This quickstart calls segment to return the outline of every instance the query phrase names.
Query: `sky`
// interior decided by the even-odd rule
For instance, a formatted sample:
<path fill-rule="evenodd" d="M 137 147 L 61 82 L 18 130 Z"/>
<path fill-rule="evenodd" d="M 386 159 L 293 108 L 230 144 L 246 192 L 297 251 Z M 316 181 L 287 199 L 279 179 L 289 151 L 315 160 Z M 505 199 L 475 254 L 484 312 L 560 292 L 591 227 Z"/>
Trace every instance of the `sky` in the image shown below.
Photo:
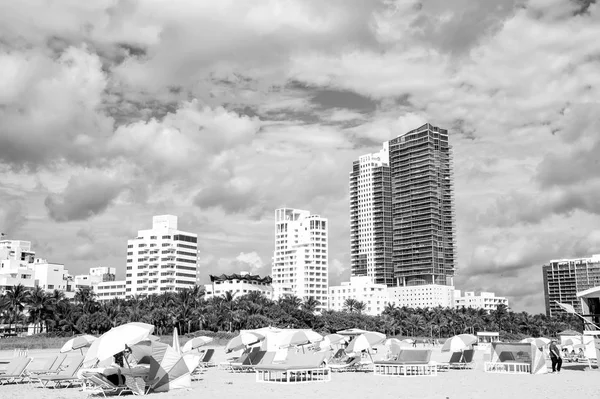
<path fill-rule="evenodd" d="M 349 278 L 349 174 L 353 159 L 381 148 L 382 143 L 428 122 L 449 130 L 454 157 L 458 260 L 455 284 L 461 290 L 492 291 L 507 297 L 514 311 L 543 312 L 542 266 L 551 259 L 588 256 L 600 252 L 600 39 L 600 6 L 589 0 L 474 1 L 312 0 L 94 0 L 24 0 L 0 3 L 0 230 L 11 239 L 30 240 L 38 256 L 65 265 L 73 275 L 97 266 L 117 267 L 117 277 L 124 277 L 126 240 L 151 226 L 152 214 L 177 214 L 181 229 L 199 234 L 201 276 L 244 271 L 269 275 L 274 245 L 274 210 L 279 207 L 303 208 L 330 219 L 330 283 L 336 284 Z"/>

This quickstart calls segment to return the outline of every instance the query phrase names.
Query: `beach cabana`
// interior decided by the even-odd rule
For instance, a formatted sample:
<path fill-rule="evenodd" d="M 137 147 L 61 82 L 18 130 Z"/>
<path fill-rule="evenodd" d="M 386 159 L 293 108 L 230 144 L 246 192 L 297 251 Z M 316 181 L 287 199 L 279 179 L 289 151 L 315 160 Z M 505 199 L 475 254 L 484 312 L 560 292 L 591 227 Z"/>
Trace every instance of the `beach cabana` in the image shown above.
<path fill-rule="evenodd" d="M 416 349 L 404 349 L 399 352 L 398 356 L 394 359 L 383 361 L 374 362 L 374 375 L 387 376 L 437 376 L 437 365 L 430 362 L 432 350 Z"/>
<path fill-rule="evenodd" d="M 491 350 L 491 360 L 485 363 L 484 368 L 485 372 L 519 374 L 543 374 L 547 372 L 546 360 L 542 349 L 531 343 L 511 343 L 493 342 Z"/>

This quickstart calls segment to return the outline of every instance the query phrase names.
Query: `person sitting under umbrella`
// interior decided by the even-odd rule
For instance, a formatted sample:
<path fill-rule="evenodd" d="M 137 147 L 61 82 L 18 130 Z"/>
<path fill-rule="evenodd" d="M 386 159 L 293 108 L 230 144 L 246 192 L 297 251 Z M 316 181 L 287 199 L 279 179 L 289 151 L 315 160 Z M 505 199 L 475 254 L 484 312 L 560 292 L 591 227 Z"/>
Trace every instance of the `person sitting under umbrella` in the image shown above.
<path fill-rule="evenodd" d="M 125 350 L 114 355 L 113 356 L 113 362 L 112 366 L 116 368 L 116 373 L 106 375 L 106 378 L 112 383 L 117 386 L 122 386 L 126 384 L 126 377 L 121 372 L 120 368 L 124 367 L 124 361 L 125 357 L 129 355 L 132 351 L 127 347 Z"/>

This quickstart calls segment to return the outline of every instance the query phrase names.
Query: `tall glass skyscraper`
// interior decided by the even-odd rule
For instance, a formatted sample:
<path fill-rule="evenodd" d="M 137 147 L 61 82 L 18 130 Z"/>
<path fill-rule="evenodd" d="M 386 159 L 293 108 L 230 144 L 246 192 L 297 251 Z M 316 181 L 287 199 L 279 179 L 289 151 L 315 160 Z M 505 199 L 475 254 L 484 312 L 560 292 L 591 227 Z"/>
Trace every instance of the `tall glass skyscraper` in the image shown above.
<path fill-rule="evenodd" d="M 380 153 L 362 156 L 353 165 L 353 170 L 350 174 L 351 272 L 353 276 L 371 276 L 374 282 L 394 286 L 413 286 L 431 284 L 452 285 L 455 268 L 455 228 L 452 161 L 452 150 L 449 144 L 447 130 L 427 124 L 388 141 Z"/>

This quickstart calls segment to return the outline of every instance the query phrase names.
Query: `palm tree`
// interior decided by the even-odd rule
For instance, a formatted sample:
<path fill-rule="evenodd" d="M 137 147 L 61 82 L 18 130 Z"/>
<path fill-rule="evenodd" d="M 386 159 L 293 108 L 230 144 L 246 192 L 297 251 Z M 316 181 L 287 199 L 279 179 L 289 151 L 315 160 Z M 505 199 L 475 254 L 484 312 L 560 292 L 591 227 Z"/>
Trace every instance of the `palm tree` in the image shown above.
<path fill-rule="evenodd" d="M 353 298 L 349 298 L 344 301 L 344 310 L 349 312 L 352 313 L 355 311 L 357 302 L 359 302 L 355 299 Z"/>
<path fill-rule="evenodd" d="M 305 298 L 301 306 L 302 310 L 303 310 L 307 312 L 313 313 L 316 311 L 317 307 L 321 305 L 321 303 L 312 296 Z"/>
<path fill-rule="evenodd" d="M 19 318 L 19 316 L 24 310 L 28 300 L 29 296 L 29 292 L 24 285 L 18 283 L 18 285 L 8 288 L 5 293 L 5 298 L 7 302 L 10 316 L 9 319 L 9 326 L 8 330 L 10 331 L 12 322 L 14 322 L 16 332 L 16 323 Z"/>
<path fill-rule="evenodd" d="M 30 321 L 33 322 L 34 328 L 34 334 L 43 331 L 42 323 L 45 322 L 48 315 L 52 307 L 52 302 L 43 289 L 37 286 L 30 292 L 27 302 L 27 305 Z"/>
<path fill-rule="evenodd" d="M 356 301 L 356 303 L 354 304 L 354 308 L 360 315 L 366 309 L 366 305 L 364 302 L 360 301 Z"/>

